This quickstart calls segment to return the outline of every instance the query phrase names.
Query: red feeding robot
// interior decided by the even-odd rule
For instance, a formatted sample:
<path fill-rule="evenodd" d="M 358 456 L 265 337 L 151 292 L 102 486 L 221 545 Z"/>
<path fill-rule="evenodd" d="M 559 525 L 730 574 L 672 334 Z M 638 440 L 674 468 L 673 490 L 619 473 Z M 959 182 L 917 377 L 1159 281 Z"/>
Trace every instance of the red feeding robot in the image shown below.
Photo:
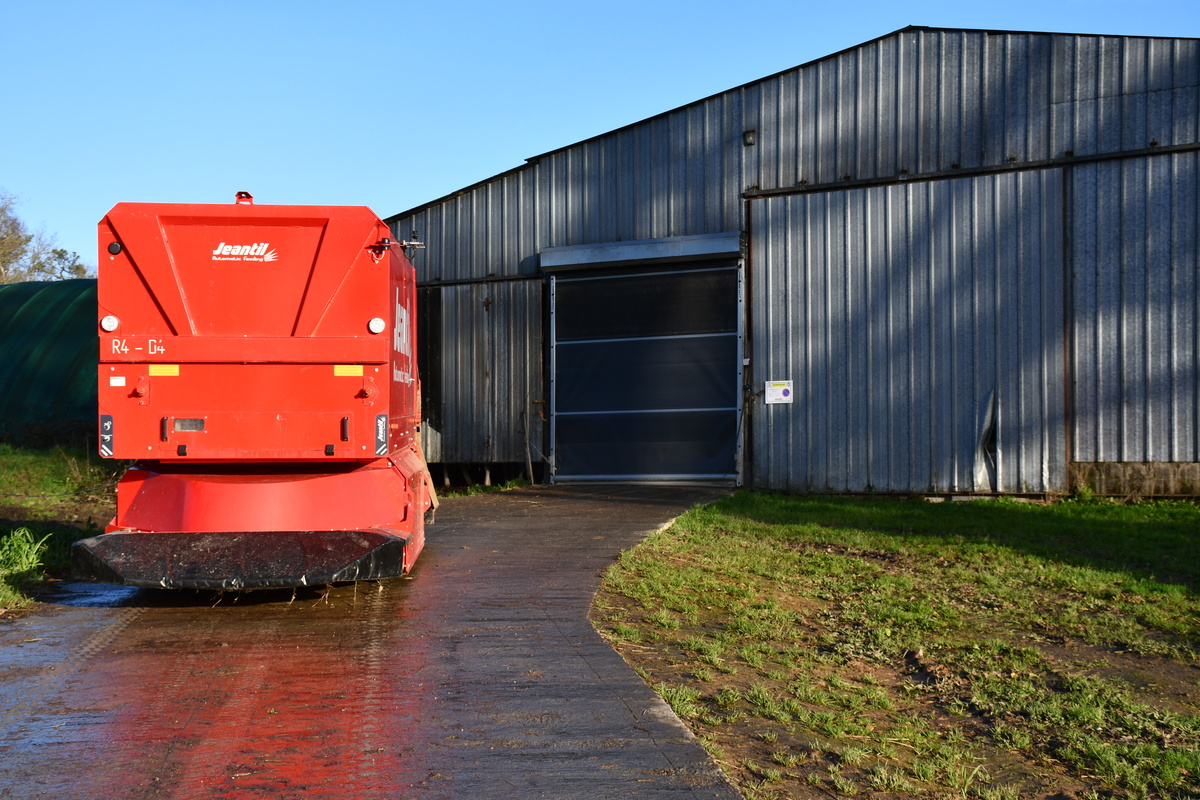
<path fill-rule="evenodd" d="M 116 515 L 104 534 L 78 542 L 73 551 L 73 570 L 82 579 L 147 587 L 236 589 L 313 585 L 396 576 L 410 570 L 424 543 L 424 515 L 436 502 L 418 440 L 420 399 L 415 357 L 415 276 L 403 242 L 392 241 L 388 227 L 367 207 L 257 206 L 246 192 L 232 205 L 118 203 L 99 224 L 99 419 L 101 456 L 136 461 L 118 483 Z"/>

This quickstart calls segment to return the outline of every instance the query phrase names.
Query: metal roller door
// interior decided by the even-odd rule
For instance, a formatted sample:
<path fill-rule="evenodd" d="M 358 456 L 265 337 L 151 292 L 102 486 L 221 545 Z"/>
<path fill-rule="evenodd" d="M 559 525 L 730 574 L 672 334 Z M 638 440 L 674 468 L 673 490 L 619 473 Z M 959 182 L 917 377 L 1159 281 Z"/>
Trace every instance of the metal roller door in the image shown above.
<path fill-rule="evenodd" d="M 740 454 L 741 358 L 741 272 L 735 264 L 637 271 L 633 273 L 556 276 L 551 278 L 552 459 L 556 480 L 695 481 L 736 481 Z"/>

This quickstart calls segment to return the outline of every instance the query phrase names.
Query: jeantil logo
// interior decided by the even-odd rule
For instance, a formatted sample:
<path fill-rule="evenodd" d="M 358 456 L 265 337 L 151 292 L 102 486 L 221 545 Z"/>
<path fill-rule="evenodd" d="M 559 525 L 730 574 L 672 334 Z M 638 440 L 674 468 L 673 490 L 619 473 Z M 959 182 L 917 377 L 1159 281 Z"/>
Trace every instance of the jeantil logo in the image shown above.
<path fill-rule="evenodd" d="M 270 243 L 260 243 L 237 245 L 233 245 L 222 242 L 212 251 L 212 261 L 243 261 L 272 262 L 278 259 L 275 249 L 270 249 Z"/>
<path fill-rule="evenodd" d="M 375 430 L 376 446 L 375 451 L 376 455 L 386 455 L 388 451 L 389 441 L 388 431 L 389 417 L 387 414 L 381 414 L 376 416 L 376 425 Z"/>

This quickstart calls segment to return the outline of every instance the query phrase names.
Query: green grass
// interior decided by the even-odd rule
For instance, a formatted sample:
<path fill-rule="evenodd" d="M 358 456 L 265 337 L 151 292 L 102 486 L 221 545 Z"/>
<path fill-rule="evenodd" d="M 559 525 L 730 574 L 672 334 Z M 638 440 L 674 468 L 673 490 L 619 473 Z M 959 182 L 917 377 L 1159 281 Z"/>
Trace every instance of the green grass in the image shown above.
<path fill-rule="evenodd" d="M 112 482 L 125 465 L 101 459 L 87 450 L 59 447 L 43 449 L 24 448 L 0 442 L 0 495 L 6 505 L 18 506 L 34 513 L 52 510 L 58 497 Z"/>
<path fill-rule="evenodd" d="M 78 539 L 95 533 L 108 520 L 91 516 L 94 500 L 111 495 L 113 483 L 124 465 L 106 461 L 85 451 L 60 447 L 40 449 L 19 447 L 0 442 L 0 504 L 6 507 L 7 516 L 21 520 L 17 525 L 0 525 L 0 610 L 21 607 L 29 603 L 27 591 L 47 573 L 62 574 L 69 570 L 70 545 Z M 64 516 L 73 524 L 63 524 Z"/>
<path fill-rule="evenodd" d="M 787 497 L 743 492 L 708 508 L 696 508 L 614 564 L 598 602 L 609 606 L 601 631 L 628 642 L 639 630 L 661 653 L 641 665 L 658 683 L 678 689 L 700 663 L 714 668 L 689 704 L 689 720 L 730 756 L 725 765 L 762 796 L 799 790 L 805 779 L 798 773 L 764 782 L 762 772 L 739 768 L 742 758 L 757 763 L 804 746 L 823 749 L 834 790 L 903 787 L 914 796 L 1010 797 L 1033 791 L 1029 779 L 1002 767 L 1017 758 L 1043 777 L 1045 789 L 1066 778 L 1107 797 L 1200 796 L 1200 718 L 1129 672 L 1128 666 L 1185 677 L 1200 664 L 1200 507 L 1184 502 L 1126 504 L 1078 499 L 1044 506 L 1008 500 L 968 503 Z M 737 730 L 774 730 L 787 748 L 738 745 Z M 683 620 L 664 611 L 675 606 L 695 609 Z M 1195 703 L 1198 681 L 1182 686 Z"/>
<path fill-rule="evenodd" d="M 518 477 L 503 483 L 491 485 L 475 484 L 466 487 L 438 490 L 438 498 L 472 496 L 505 491 L 530 485 L 527 479 Z"/>
<path fill-rule="evenodd" d="M 38 538 L 27 528 L 18 528 L 0 536 L 0 608 L 10 608 L 23 605 L 25 601 L 23 590 L 42 576 L 42 560 L 49 535 Z"/>

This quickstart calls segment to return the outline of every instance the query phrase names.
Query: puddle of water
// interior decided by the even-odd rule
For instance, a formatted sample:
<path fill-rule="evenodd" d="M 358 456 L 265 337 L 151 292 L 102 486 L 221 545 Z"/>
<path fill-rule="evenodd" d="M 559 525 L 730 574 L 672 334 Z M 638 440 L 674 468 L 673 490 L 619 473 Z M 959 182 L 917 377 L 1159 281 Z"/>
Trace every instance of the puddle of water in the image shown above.
<path fill-rule="evenodd" d="M 398 796 L 425 776 L 418 722 L 427 715 L 428 695 L 418 681 L 428 659 L 425 643 L 408 632 L 404 582 L 342 587 L 294 595 L 290 592 L 170 592 L 80 583 L 61 583 L 43 598 L 43 607 L 0 638 L 0 730 L 8 734 L 0 746 L 0 796 L 82 798 L 127 796 L 232 798 L 263 797 L 329 800 L 350 796 Z"/>
<path fill-rule="evenodd" d="M 82 582 L 60 582 L 49 585 L 38 593 L 37 600 L 43 604 L 82 608 L 117 608 L 132 605 L 134 600 L 143 590 L 133 587 L 118 585 L 86 583 Z"/>
<path fill-rule="evenodd" d="M 331 587 L 305 587 L 294 589 L 266 589 L 247 591 L 230 591 L 175 589 L 168 590 L 150 589 L 119 585 L 69 581 L 46 584 L 35 598 L 42 606 L 81 608 L 195 608 L 241 606 L 286 606 L 296 604 L 337 605 L 356 605 L 363 602 L 373 593 L 380 591 L 380 585 L 391 588 L 398 587 L 407 582 L 408 577 L 383 581 L 337 584 Z"/>

